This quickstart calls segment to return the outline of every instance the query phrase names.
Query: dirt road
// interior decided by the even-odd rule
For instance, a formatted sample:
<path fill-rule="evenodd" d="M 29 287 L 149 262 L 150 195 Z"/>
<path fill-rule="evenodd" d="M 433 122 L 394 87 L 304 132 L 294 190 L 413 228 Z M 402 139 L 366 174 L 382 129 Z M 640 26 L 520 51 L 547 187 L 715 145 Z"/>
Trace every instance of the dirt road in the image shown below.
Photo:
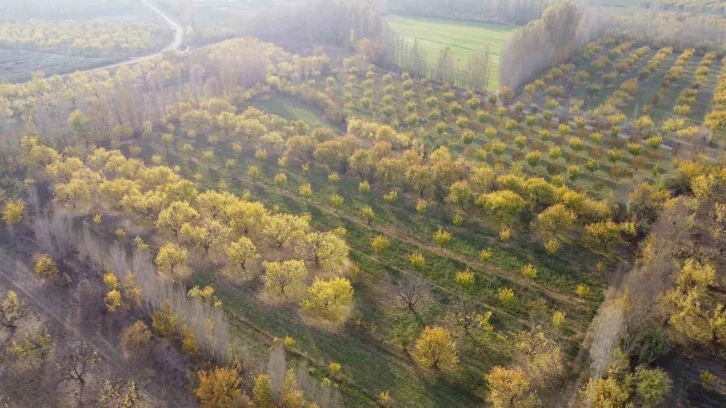
<path fill-rule="evenodd" d="M 175 32 L 173 40 L 162 50 L 148 55 L 130 58 L 131 59 L 85 70 L 80 70 L 75 72 L 89 72 L 101 70 L 106 70 L 116 68 L 127 65 L 132 65 L 144 61 L 156 58 L 160 56 L 164 50 L 171 49 L 178 53 L 183 53 L 188 51 L 188 47 L 183 51 L 180 52 L 180 48 L 183 42 L 184 36 L 184 30 L 182 26 L 173 20 L 156 7 L 146 0 L 140 0 L 142 4 L 160 16 Z M 62 77 L 72 74 L 68 73 L 60 76 Z"/>

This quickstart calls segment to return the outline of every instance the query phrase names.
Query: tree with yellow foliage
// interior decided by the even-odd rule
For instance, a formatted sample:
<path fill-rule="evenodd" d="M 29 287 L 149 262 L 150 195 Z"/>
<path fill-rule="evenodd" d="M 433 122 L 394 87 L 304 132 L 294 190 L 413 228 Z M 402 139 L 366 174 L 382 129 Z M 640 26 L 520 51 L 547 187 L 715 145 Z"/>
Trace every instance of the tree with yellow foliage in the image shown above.
<path fill-rule="evenodd" d="M 17 225 L 22 221 L 25 208 L 25 203 L 21 200 L 14 200 L 16 201 L 11 201 L 6 204 L 2 215 L 3 221 L 9 225 Z"/>
<path fill-rule="evenodd" d="M 170 338 L 176 336 L 179 330 L 179 318 L 173 309 L 171 303 L 167 300 L 162 303 L 157 311 L 152 316 L 152 328 L 161 336 Z"/>
<path fill-rule="evenodd" d="M 241 379 L 235 369 L 228 368 L 216 368 L 208 372 L 204 370 L 198 371 L 199 385 L 196 391 L 196 395 L 200 402 L 200 406 L 204 408 L 220 408 L 244 406 L 245 398 L 240 388 Z"/>
<path fill-rule="evenodd" d="M 199 346 L 197 341 L 193 334 L 188 330 L 184 329 L 182 332 L 182 352 L 187 355 L 191 356 L 195 356 L 199 354 Z"/>
<path fill-rule="evenodd" d="M 540 402 L 536 395 L 531 389 L 530 383 L 523 371 L 519 368 L 511 369 L 495 365 L 485 377 L 489 387 L 489 392 L 487 396 L 487 401 L 492 408 L 535 408 L 540 406 Z"/>
<path fill-rule="evenodd" d="M 187 255 L 186 249 L 182 248 L 178 245 L 174 243 L 168 242 L 160 248 L 155 261 L 157 267 L 161 273 L 173 279 L 185 277 L 187 273 L 186 269 Z"/>
<path fill-rule="evenodd" d="M 74 177 L 66 183 L 58 184 L 54 185 L 54 196 L 57 201 L 64 204 L 72 204 L 73 208 L 76 208 L 79 203 L 89 199 L 93 191 L 92 189 L 93 185 L 89 183 L 89 180 Z"/>
<path fill-rule="evenodd" d="M 6 297 L 0 303 L 0 324 L 8 328 L 13 329 L 16 327 L 16 323 L 26 315 L 27 309 L 24 302 L 18 297 L 16 292 L 11 290 L 7 292 Z"/>
<path fill-rule="evenodd" d="M 709 289 L 717 285 L 715 269 L 708 263 L 702 263 L 693 259 L 688 259 L 675 277 L 675 287 L 667 291 L 662 300 L 663 307 L 668 315 L 668 322 L 675 331 L 680 334 L 685 341 L 705 345 L 721 346 L 726 345 L 726 309 L 723 304 L 709 301 L 708 296 Z"/>
<path fill-rule="evenodd" d="M 508 190 L 502 190 L 482 195 L 477 199 L 477 204 L 486 208 L 505 226 L 510 227 L 520 218 L 527 206 L 525 201 L 518 193 Z"/>
<path fill-rule="evenodd" d="M 390 246 L 390 239 L 383 235 L 378 235 L 371 240 L 371 246 L 373 250 L 377 255 L 387 250 Z"/>
<path fill-rule="evenodd" d="M 287 369 L 280 394 L 279 403 L 284 407 L 302 407 L 306 405 L 303 391 L 299 387 L 294 371 L 291 369 Z"/>
<path fill-rule="evenodd" d="M 231 228 L 227 226 L 218 220 L 204 217 L 201 221 L 199 225 L 193 225 L 189 223 L 183 225 L 180 232 L 183 240 L 203 249 L 206 256 L 209 252 L 214 246 L 226 242 L 231 233 Z"/>
<path fill-rule="evenodd" d="M 602 252 L 609 255 L 617 246 L 625 244 L 624 236 L 631 236 L 636 233 L 634 223 L 630 222 L 618 223 L 608 220 L 608 221 L 592 223 L 585 226 L 584 237 L 584 244 L 594 251 Z"/>
<path fill-rule="evenodd" d="M 433 234 L 433 238 L 435 242 L 439 247 L 442 251 L 444 246 L 448 244 L 451 241 L 452 235 L 450 232 L 446 231 L 441 228 L 440 228 Z"/>
<path fill-rule="evenodd" d="M 237 241 L 232 243 L 226 248 L 226 252 L 228 259 L 228 265 L 230 272 L 235 276 L 247 274 L 247 266 L 248 262 L 253 261 L 259 257 L 256 251 L 256 247 L 248 237 L 242 237 Z"/>
<path fill-rule="evenodd" d="M 522 368 L 527 374 L 528 379 L 535 385 L 539 385 L 560 375 L 564 372 L 564 360 L 563 351 L 552 333 L 547 332 L 542 328 L 538 326 L 530 330 L 522 330 L 514 332 L 509 335 L 509 344 L 513 347 L 514 359 L 518 366 Z"/>
<path fill-rule="evenodd" d="M 372 226 L 372 223 L 375 218 L 375 213 L 371 206 L 366 206 L 361 209 L 361 215 L 365 218 L 368 225 L 368 226 Z"/>
<path fill-rule="evenodd" d="M 661 369 L 649 369 L 641 366 L 633 371 L 629 369 L 627 357 L 623 360 L 613 363 L 605 375 L 599 378 L 590 378 L 580 391 L 580 401 L 582 405 L 597 408 L 626 407 L 652 407 L 661 406 L 672 387 L 672 382 L 665 371 Z"/>
<path fill-rule="evenodd" d="M 111 272 L 109 272 L 104 275 L 103 279 L 108 291 L 105 300 L 106 305 L 109 311 L 113 312 L 118 309 L 121 305 L 121 292 L 119 291 L 118 278 Z"/>
<path fill-rule="evenodd" d="M 343 278 L 334 278 L 327 281 L 316 279 L 301 302 L 301 305 L 305 313 L 313 317 L 336 323 L 341 323 L 345 321 L 350 314 L 352 309 L 353 297 L 353 289 L 349 281 Z"/>
<path fill-rule="evenodd" d="M 57 266 L 53 258 L 48 255 L 44 254 L 40 254 L 36 256 L 34 270 L 36 275 L 41 278 L 46 279 L 52 280 L 57 276 L 58 272 Z"/>
<path fill-rule="evenodd" d="M 245 235 L 255 235 L 266 228 L 269 222 L 273 217 L 269 217 L 269 212 L 262 203 L 237 200 L 224 206 L 223 213 L 224 219 L 232 229 L 232 233 L 236 236 Z M 275 235 L 278 227 L 275 227 Z"/>
<path fill-rule="evenodd" d="M 226 192 L 222 193 L 213 190 L 209 190 L 198 195 L 195 200 L 195 206 L 198 210 L 201 216 L 216 219 L 224 214 L 226 208 L 231 205 L 237 202 L 238 200 L 234 195 Z"/>
<path fill-rule="evenodd" d="M 183 226 L 188 223 L 199 217 L 198 212 L 185 201 L 176 201 L 171 203 L 168 207 L 160 212 L 157 218 L 156 226 L 160 229 L 167 229 L 172 231 L 176 237 Z"/>
<path fill-rule="evenodd" d="M 417 363 L 423 367 L 435 370 L 448 371 L 455 369 L 458 363 L 458 353 L 456 344 L 451 335 L 446 329 L 438 326 L 426 326 L 417 341 L 412 352 L 412 356 Z"/>
<path fill-rule="evenodd" d="M 141 348 L 149 342 L 152 337 L 147 325 L 143 322 L 138 320 L 123 331 L 121 337 L 121 343 L 126 350 L 133 350 Z"/>
<path fill-rule="evenodd" d="M 306 235 L 305 239 L 299 249 L 299 251 L 306 261 L 313 263 L 316 267 L 320 267 L 327 272 L 337 273 L 344 272 L 349 263 L 348 256 L 349 249 L 344 240 L 333 232 L 321 233 L 317 232 L 313 232 Z"/>
<path fill-rule="evenodd" d="M 268 218 L 263 232 L 266 237 L 279 248 L 292 241 L 304 237 L 309 228 L 309 221 L 307 217 L 293 215 L 291 214 L 276 214 Z"/>
<path fill-rule="evenodd" d="M 288 260 L 281 262 L 264 262 L 263 265 L 265 272 L 263 279 L 267 292 L 272 296 L 281 298 L 298 295 L 303 288 L 303 281 L 307 274 L 307 270 L 303 260 Z"/>
<path fill-rule="evenodd" d="M 577 218 L 576 214 L 561 204 L 556 204 L 548 208 L 538 215 L 538 219 L 540 228 L 546 237 L 556 237 L 560 234 L 565 232 L 572 227 Z"/>
<path fill-rule="evenodd" d="M 267 374 L 261 374 L 256 377 L 254 381 L 253 393 L 255 401 L 260 408 L 273 408 L 275 405 L 275 397 L 270 376 Z"/>

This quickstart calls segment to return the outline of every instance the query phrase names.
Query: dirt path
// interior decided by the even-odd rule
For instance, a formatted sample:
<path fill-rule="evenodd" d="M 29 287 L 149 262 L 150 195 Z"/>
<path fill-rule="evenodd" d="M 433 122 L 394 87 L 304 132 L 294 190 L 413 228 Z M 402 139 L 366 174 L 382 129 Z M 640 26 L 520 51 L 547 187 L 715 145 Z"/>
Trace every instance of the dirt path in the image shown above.
<path fill-rule="evenodd" d="M 182 43 L 184 34 L 184 30 L 181 25 L 177 23 L 165 14 L 159 9 L 155 6 L 148 2 L 148 0 L 141 0 L 142 4 L 160 16 L 175 32 L 174 38 L 166 48 L 167 49 L 172 49 L 178 51 Z M 153 57 L 161 53 L 157 53 L 152 56 Z"/>

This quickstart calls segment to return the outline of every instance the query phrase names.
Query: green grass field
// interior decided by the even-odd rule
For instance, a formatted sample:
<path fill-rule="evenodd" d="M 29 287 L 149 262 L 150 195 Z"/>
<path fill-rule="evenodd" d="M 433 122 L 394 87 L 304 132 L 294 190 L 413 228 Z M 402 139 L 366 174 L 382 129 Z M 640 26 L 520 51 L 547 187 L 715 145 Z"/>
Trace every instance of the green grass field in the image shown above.
<path fill-rule="evenodd" d="M 410 17 L 391 15 L 385 18 L 391 28 L 400 34 L 411 39 L 418 38 L 420 44 L 427 53 L 428 60 L 435 64 L 441 50 L 449 47 L 455 61 L 464 64 L 468 61 L 469 56 L 488 46 L 491 57 L 492 70 L 490 80 L 491 89 L 498 87 L 499 64 L 502 45 L 508 34 L 517 27 L 505 25 L 460 21 L 456 20 Z"/>
<path fill-rule="evenodd" d="M 310 126 L 321 127 L 332 127 L 319 113 L 312 110 L 297 103 L 292 103 L 283 97 L 273 98 L 266 96 L 262 96 L 253 99 L 251 102 L 252 105 L 268 113 L 280 116 L 290 121 L 297 120 L 301 120 L 307 122 Z"/>

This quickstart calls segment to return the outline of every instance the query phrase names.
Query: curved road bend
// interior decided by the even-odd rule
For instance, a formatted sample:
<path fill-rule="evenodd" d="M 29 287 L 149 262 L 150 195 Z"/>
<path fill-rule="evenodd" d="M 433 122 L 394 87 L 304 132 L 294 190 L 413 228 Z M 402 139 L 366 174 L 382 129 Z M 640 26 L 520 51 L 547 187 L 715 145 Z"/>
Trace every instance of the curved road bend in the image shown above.
<path fill-rule="evenodd" d="M 180 25 L 165 14 L 159 9 L 147 0 L 140 0 L 142 4 L 160 16 L 175 32 L 173 40 L 162 50 L 148 55 L 136 57 L 123 61 L 85 70 L 78 70 L 73 72 L 88 72 L 116 68 L 122 66 L 135 64 L 144 61 L 156 58 L 160 56 L 164 50 L 171 49 L 178 52 L 183 40 L 184 34 L 184 30 L 181 25 Z M 73 73 L 71 73 L 67 73 L 59 76 L 64 77 Z"/>

